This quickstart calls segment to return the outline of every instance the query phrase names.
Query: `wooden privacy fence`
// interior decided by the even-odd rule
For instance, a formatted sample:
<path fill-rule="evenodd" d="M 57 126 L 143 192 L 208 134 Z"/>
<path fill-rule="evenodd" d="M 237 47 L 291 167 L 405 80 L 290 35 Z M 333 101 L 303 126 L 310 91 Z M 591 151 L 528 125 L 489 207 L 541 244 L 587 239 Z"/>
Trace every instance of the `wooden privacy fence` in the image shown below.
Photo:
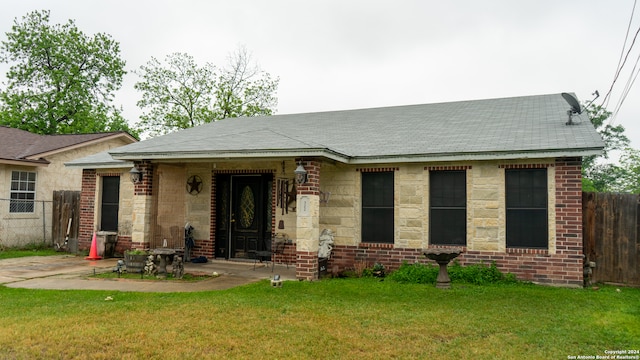
<path fill-rule="evenodd" d="M 638 238 L 640 222 L 640 213 L 639 209 L 640 195 L 635 194 L 589 193 L 584 192 L 583 197 L 583 244 L 587 267 L 593 261 L 595 265 L 589 279 L 592 283 L 603 282 L 625 284 L 635 286 L 640 286 L 640 243 Z"/>
<path fill-rule="evenodd" d="M 52 233 L 53 243 L 63 245 L 67 234 L 67 230 L 69 230 L 69 238 L 73 244 L 69 244 L 69 249 L 73 252 L 77 251 L 77 242 L 79 229 L 80 195 L 80 191 L 53 191 L 53 198 L 52 221 Z"/>

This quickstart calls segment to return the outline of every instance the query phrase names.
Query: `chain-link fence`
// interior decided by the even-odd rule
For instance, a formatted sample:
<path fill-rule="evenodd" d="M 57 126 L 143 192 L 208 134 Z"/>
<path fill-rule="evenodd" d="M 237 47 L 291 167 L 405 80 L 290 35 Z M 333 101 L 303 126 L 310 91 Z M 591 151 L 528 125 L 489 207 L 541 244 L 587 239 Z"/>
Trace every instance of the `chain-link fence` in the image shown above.
<path fill-rule="evenodd" d="M 0 199 L 0 248 L 5 247 L 21 247 L 36 244 L 52 244 L 52 211 L 53 205 L 52 201 L 25 200 L 23 199 Z"/>

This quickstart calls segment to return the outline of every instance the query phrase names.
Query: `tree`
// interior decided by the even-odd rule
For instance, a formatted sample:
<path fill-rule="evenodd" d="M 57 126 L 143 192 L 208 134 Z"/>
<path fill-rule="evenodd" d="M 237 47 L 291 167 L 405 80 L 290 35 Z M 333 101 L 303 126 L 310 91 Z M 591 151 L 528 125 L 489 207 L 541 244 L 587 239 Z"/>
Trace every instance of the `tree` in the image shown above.
<path fill-rule="evenodd" d="M 271 78 L 269 74 L 260 70 L 253 62 L 244 47 L 229 56 L 229 64 L 221 70 L 208 62 L 203 66 L 198 66 L 192 56 L 184 53 L 174 53 L 166 56 L 164 65 L 154 57 L 136 72 L 142 79 L 134 85 L 136 89 L 142 92 L 142 98 L 137 104 L 143 111 L 138 127 L 152 136 L 164 134 L 218 120 L 241 116 L 252 116 L 271 115 L 277 103 L 276 93 L 279 80 Z"/>
<path fill-rule="evenodd" d="M 142 109 L 148 109 L 140 117 L 139 128 L 153 136 L 191 127 L 214 120 L 213 102 L 215 93 L 215 85 L 214 81 L 216 70 L 214 66 L 208 63 L 201 67 L 197 66 L 192 56 L 184 53 L 174 53 L 165 57 L 165 65 L 153 57 L 146 65 L 142 65 L 137 73 L 143 79 L 134 85 L 135 89 L 142 92 L 142 99 L 136 103 Z"/>
<path fill-rule="evenodd" d="M 263 72 L 252 61 L 251 56 L 244 47 L 240 47 L 237 51 L 231 54 L 228 59 L 228 63 L 219 77 L 216 92 L 216 102 L 215 106 L 217 119 L 242 116 L 259 116 L 272 115 L 277 104 L 276 92 L 279 80 L 271 78 L 270 74 Z"/>
<path fill-rule="evenodd" d="M 640 194 L 640 151 L 636 149 L 627 148 L 619 160 L 620 164 L 616 184 L 620 184 L 617 192 L 622 192 Z"/>
<path fill-rule="evenodd" d="M 7 74 L 7 87 L 0 92 L 0 124 L 41 134 L 56 134 L 85 133 L 123 130 L 132 133 L 120 110 L 112 104 L 114 92 L 121 87 L 125 63 L 120 57 L 119 44 L 106 34 L 99 33 L 90 38 L 77 28 L 74 21 L 70 20 L 65 24 L 49 24 L 49 10 L 29 12 L 20 23 L 17 18 L 0 47 L 0 61 L 11 65 Z"/>
<path fill-rule="evenodd" d="M 583 190 L 591 192 L 628 192 L 639 193 L 638 175 L 640 171 L 640 152 L 629 147 L 630 141 L 624 133 L 625 129 L 622 125 L 605 124 L 611 113 L 601 106 L 591 104 L 587 109 L 591 122 L 602 137 L 605 146 L 601 155 L 588 156 L 583 158 Z M 621 152 L 619 163 L 604 162 L 610 159 L 610 154 L 615 151 Z"/>

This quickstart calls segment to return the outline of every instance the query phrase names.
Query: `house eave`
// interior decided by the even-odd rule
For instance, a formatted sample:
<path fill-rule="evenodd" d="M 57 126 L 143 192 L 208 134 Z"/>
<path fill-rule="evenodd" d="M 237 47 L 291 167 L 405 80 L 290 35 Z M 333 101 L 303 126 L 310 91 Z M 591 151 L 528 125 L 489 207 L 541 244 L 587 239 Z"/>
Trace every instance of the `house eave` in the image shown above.
<path fill-rule="evenodd" d="M 198 162 L 210 160 L 222 161 L 233 160 L 261 160 L 304 157 L 313 157 L 324 158 L 347 164 L 401 163 L 438 162 L 478 161 L 489 160 L 514 160 L 519 159 L 542 158 L 579 157 L 601 154 L 602 148 L 584 148 L 580 149 L 558 149 L 487 152 L 413 154 L 364 156 L 352 157 L 326 149 L 303 149 L 248 151 L 193 152 L 144 152 L 110 153 L 114 159 L 132 162 L 138 160 L 148 160 L 158 162 L 166 161 L 171 162 L 185 162 L 189 161 Z"/>
<path fill-rule="evenodd" d="M 22 159 L 16 160 L 18 159 L 0 159 L 0 164 L 13 165 L 26 166 L 47 167 L 51 163 L 48 161 L 39 159 L 37 160 Z"/>
<path fill-rule="evenodd" d="M 141 160 L 160 161 L 189 161 L 218 160 L 258 159 L 262 160 L 301 157 L 321 157 L 345 163 L 349 163 L 349 157 L 345 155 L 326 149 L 289 149 L 285 150 L 264 150 L 256 151 L 252 150 L 203 152 L 131 152 L 123 153 L 113 152 L 109 154 L 115 159 L 131 161 Z"/>
<path fill-rule="evenodd" d="M 353 164 L 395 163 L 445 162 L 475 161 L 498 160 L 513 160 L 522 159 L 545 158 L 581 157 L 601 154 L 602 148 L 586 148 L 584 149 L 558 149 L 527 151 L 484 152 L 464 153 L 449 153 L 421 154 L 394 156 L 382 156 L 360 157 L 351 159 L 348 163 Z"/>
<path fill-rule="evenodd" d="M 58 148 L 44 152 L 39 153 L 35 154 L 31 154 L 24 158 L 34 160 L 32 159 L 44 158 L 60 153 L 69 151 L 89 146 L 107 141 L 114 139 L 122 138 L 125 142 L 132 143 L 137 141 L 134 137 L 129 134 L 125 132 L 118 132 L 120 133 L 115 133 L 108 136 L 98 138 Z"/>
<path fill-rule="evenodd" d="M 129 169 L 133 167 L 134 163 L 130 161 L 115 161 L 111 162 L 91 163 L 64 163 L 65 167 L 73 168 L 92 169 Z"/>

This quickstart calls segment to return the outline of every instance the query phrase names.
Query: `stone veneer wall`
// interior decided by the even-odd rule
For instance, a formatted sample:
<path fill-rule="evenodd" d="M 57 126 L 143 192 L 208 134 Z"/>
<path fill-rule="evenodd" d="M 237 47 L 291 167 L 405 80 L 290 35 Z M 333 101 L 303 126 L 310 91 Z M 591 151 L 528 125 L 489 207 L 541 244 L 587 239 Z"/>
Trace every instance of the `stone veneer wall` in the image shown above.
<path fill-rule="evenodd" d="M 314 160 L 310 160 L 296 159 L 296 162 L 300 161 L 307 172 L 307 182 L 297 187 L 297 228 L 296 237 L 297 245 L 296 249 L 297 253 L 296 258 L 296 278 L 303 280 L 313 280 L 318 278 L 318 247 L 320 231 L 319 228 L 319 222 L 320 214 L 319 210 L 320 198 L 320 161 Z M 301 208 L 308 205 L 308 209 Z M 306 202 L 306 205 L 301 202 Z"/>
<path fill-rule="evenodd" d="M 132 225 L 131 244 L 131 249 L 148 249 L 150 245 L 151 227 L 150 220 L 153 214 L 154 173 L 154 166 L 150 161 L 144 160 L 135 163 L 142 174 L 142 180 L 134 185 Z"/>
<path fill-rule="evenodd" d="M 583 286 L 581 175 L 581 158 L 549 160 L 533 160 L 527 163 L 509 162 L 502 164 L 495 162 L 476 162 L 462 167 L 467 170 L 468 204 L 468 218 L 467 245 L 458 260 L 462 264 L 490 263 L 494 260 L 501 271 L 514 273 L 519 279 L 541 283 L 565 286 Z M 353 269 L 357 262 L 365 263 L 370 266 L 377 262 L 384 264 L 389 270 L 394 270 L 404 261 L 430 263 L 422 254 L 422 249 L 430 246 L 428 242 L 428 170 L 456 170 L 460 165 L 424 166 L 424 174 L 414 166 L 409 165 L 401 166 L 396 173 L 396 226 L 394 244 L 374 244 L 360 243 L 359 228 L 360 205 L 358 197 L 350 194 L 359 194 L 359 177 L 349 175 L 339 165 L 323 167 L 323 184 L 336 193 L 335 200 L 333 194 L 329 205 L 321 209 L 321 228 L 331 228 L 336 234 L 336 243 L 329 265 L 330 271 L 335 273 L 348 269 Z M 549 179 L 549 249 L 519 249 L 506 247 L 504 195 L 504 168 L 534 168 L 547 167 Z M 353 217 L 355 237 L 351 238 L 340 236 L 347 231 L 341 229 L 343 223 L 350 224 Z"/>

